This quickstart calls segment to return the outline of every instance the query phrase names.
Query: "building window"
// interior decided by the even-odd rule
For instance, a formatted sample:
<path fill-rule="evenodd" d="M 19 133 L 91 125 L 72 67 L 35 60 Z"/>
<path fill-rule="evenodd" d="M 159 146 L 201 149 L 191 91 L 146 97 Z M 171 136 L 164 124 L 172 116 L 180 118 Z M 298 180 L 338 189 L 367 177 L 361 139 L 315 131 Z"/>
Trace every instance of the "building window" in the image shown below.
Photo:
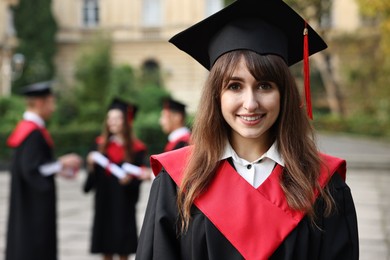
<path fill-rule="evenodd" d="M 142 15 L 142 22 L 143 26 L 148 27 L 160 27 L 162 24 L 162 9 L 161 0 L 143 0 Z"/>
<path fill-rule="evenodd" d="M 8 8 L 6 14 L 6 32 L 7 36 L 15 36 L 16 33 L 14 25 L 14 16 L 13 12 L 11 8 Z"/>
<path fill-rule="evenodd" d="M 141 68 L 142 73 L 141 76 L 141 81 L 143 86 L 150 86 L 163 87 L 163 81 L 161 73 L 160 65 L 159 64 L 155 59 L 151 58 L 144 61 Z"/>
<path fill-rule="evenodd" d="M 86 27 L 96 27 L 99 23 L 99 0 L 83 0 L 83 25 Z"/>
<path fill-rule="evenodd" d="M 223 0 L 206 0 L 205 3 L 205 13 L 206 17 L 211 15 L 220 10 L 223 8 Z"/>

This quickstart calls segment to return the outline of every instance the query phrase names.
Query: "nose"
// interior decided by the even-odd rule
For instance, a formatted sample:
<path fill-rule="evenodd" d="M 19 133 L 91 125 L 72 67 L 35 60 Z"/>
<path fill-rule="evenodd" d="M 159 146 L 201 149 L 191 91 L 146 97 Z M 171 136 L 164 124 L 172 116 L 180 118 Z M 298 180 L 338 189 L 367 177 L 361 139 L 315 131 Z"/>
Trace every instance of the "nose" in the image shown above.
<path fill-rule="evenodd" d="M 256 95 L 252 89 L 249 89 L 244 93 L 243 98 L 243 108 L 249 112 L 254 112 L 258 107 L 258 101 Z"/>

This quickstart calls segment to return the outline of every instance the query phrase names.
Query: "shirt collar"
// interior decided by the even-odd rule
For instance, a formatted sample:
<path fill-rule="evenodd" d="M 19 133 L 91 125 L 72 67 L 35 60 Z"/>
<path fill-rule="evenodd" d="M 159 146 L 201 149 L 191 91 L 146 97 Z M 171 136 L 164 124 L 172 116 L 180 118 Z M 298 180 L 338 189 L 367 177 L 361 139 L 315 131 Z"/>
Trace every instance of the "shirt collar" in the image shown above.
<path fill-rule="evenodd" d="M 180 128 L 179 128 L 171 132 L 168 136 L 168 141 L 173 141 L 190 132 L 188 128 L 186 127 L 182 127 Z"/>
<path fill-rule="evenodd" d="M 227 142 L 223 153 L 221 159 L 222 160 L 226 159 L 230 157 L 237 163 L 244 165 L 252 164 L 258 162 L 264 158 L 266 158 L 270 159 L 280 165 L 284 167 L 284 161 L 279 152 L 277 148 L 277 142 L 275 141 L 266 153 L 265 153 L 260 157 L 254 161 L 253 162 L 249 162 L 244 159 L 239 157 L 236 153 L 232 147 L 229 142 Z"/>
<path fill-rule="evenodd" d="M 33 112 L 29 111 L 25 111 L 23 115 L 23 119 L 29 121 L 31 121 L 35 123 L 39 126 L 41 127 L 45 127 L 45 123 L 43 119 L 37 114 Z"/>

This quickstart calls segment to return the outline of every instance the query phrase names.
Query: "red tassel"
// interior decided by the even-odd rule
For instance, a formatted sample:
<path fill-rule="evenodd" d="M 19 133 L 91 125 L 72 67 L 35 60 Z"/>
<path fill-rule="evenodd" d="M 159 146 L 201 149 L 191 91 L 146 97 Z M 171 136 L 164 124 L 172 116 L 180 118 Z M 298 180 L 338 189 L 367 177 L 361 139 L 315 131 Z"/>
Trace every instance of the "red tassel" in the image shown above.
<path fill-rule="evenodd" d="M 134 109 L 132 107 L 128 107 L 127 110 L 127 121 L 128 123 L 132 123 L 134 118 L 133 111 Z"/>
<path fill-rule="evenodd" d="M 310 119 L 313 119 L 310 88 L 310 75 L 309 56 L 308 35 L 307 23 L 305 20 L 305 27 L 303 32 L 304 38 L 303 63 L 304 61 L 304 85 L 305 89 L 306 107 L 307 113 Z"/>

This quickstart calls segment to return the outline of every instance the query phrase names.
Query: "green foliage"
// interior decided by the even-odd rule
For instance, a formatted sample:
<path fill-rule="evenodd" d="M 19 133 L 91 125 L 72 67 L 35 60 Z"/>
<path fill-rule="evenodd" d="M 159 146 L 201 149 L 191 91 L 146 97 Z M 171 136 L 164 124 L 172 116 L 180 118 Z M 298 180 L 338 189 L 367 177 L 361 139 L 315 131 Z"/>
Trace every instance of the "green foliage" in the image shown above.
<path fill-rule="evenodd" d="M 390 93 L 390 88 L 388 87 L 390 83 L 390 79 L 388 75 L 390 74 L 390 2 L 386 0 L 359 0 L 360 8 L 362 13 L 374 21 L 372 24 L 378 24 L 379 31 L 372 28 L 369 28 L 376 33 L 375 37 L 370 37 L 372 35 L 368 35 L 373 41 L 376 41 L 376 45 L 371 50 L 371 56 L 368 64 L 363 64 L 370 69 L 370 73 L 366 75 L 367 88 L 373 92 L 373 97 L 371 101 L 374 106 L 377 119 L 381 121 L 390 121 L 390 109 L 389 105 Z"/>
<path fill-rule="evenodd" d="M 55 37 L 57 30 L 57 25 L 51 11 L 51 0 L 36 0 L 32 1 L 28 0 L 20 0 L 18 5 L 13 8 L 14 14 L 14 22 L 17 33 L 17 37 L 19 41 L 19 45 L 15 51 L 15 52 L 23 54 L 25 57 L 25 64 L 23 73 L 19 79 L 14 82 L 13 91 L 15 93 L 19 90 L 21 86 L 27 85 L 35 82 L 49 80 L 53 78 L 55 74 L 55 68 L 53 59 L 56 52 L 56 46 Z"/>
<path fill-rule="evenodd" d="M 284 1 L 303 17 L 305 19 L 310 23 L 314 21 L 318 24 L 320 24 L 322 18 L 327 17 L 325 16 L 329 14 L 332 2 L 332 0 L 284 0 Z M 316 28 L 317 30 L 320 28 Z"/>
<path fill-rule="evenodd" d="M 234 2 L 236 0 L 224 0 L 224 5 L 226 6 Z"/>
<path fill-rule="evenodd" d="M 79 128 L 72 127 L 68 127 L 63 129 L 50 129 L 51 134 L 53 138 L 55 145 L 55 155 L 58 156 L 68 153 L 76 153 L 80 155 L 85 158 L 85 157 L 90 150 L 95 140 L 96 136 L 100 134 L 100 128 L 93 128 L 77 127 Z"/>
<path fill-rule="evenodd" d="M 390 66 L 387 66 L 386 58 L 387 56 L 381 47 L 383 43 L 383 38 L 379 31 L 374 28 L 367 30 L 360 30 L 353 34 L 345 34 L 333 39 L 329 44 L 333 46 L 333 53 L 339 57 L 340 73 L 342 77 L 344 98 L 345 98 L 345 105 L 348 109 L 348 119 L 354 121 L 356 124 L 362 123 L 361 131 L 366 128 L 364 126 L 369 118 L 377 122 L 378 134 L 384 132 L 379 128 L 382 124 L 387 125 L 390 121 L 390 90 L 388 87 L 390 83 L 389 75 L 390 71 Z M 357 125 L 347 131 L 357 131 Z M 375 134 L 374 131 L 367 129 L 367 134 Z M 360 118 L 368 119 L 363 121 Z"/>
<path fill-rule="evenodd" d="M 163 98 L 169 96 L 169 92 L 168 92 L 164 89 L 160 87 L 154 86 L 144 86 L 140 91 L 138 95 L 138 100 L 141 105 L 141 109 L 146 113 L 150 113 L 156 111 L 160 111 L 162 102 L 161 102 Z"/>
<path fill-rule="evenodd" d="M 111 71 L 111 78 L 109 86 L 108 95 L 111 100 L 114 97 L 124 97 L 131 102 L 135 102 L 136 97 L 139 90 L 136 85 L 137 85 L 137 81 L 136 76 L 134 70 L 131 66 L 127 65 L 119 65 L 113 67 Z"/>
<path fill-rule="evenodd" d="M 21 119 L 24 108 L 24 104 L 23 100 L 19 97 L 15 96 L 10 96 L 12 97 L 0 97 L 0 119 L 1 117 L 0 131 L 9 132 L 13 129 L 19 120 Z"/>
<path fill-rule="evenodd" d="M 167 139 L 167 136 L 162 132 L 160 127 L 158 123 L 160 114 L 160 110 L 156 110 L 151 112 L 142 112 L 142 111 L 138 114 L 134 123 L 134 128 L 137 136 L 140 140 L 144 141 L 148 148 L 148 153 L 151 154 L 161 153 L 162 152 Z"/>
<path fill-rule="evenodd" d="M 390 5 L 389 1 L 385 0 L 357 0 L 357 1 L 360 6 L 361 13 L 365 15 L 373 17 L 374 16 L 383 15 L 388 17 L 390 14 Z"/>
<path fill-rule="evenodd" d="M 89 42 L 80 54 L 76 64 L 76 73 L 75 77 L 77 81 L 76 86 L 70 87 L 72 91 L 62 91 L 59 96 L 58 101 L 58 109 L 50 123 L 51 130 L 60 132 L 61 128 L 69 132 L 73 132 L 79 129 L 87 131 L 86 133 L 100 133 L 106 114 L 107 108 L 113 97 L 119 97 L 138 106 L 139 110 L 134 123 L 135 133 L 149 148 L 149 152 L 155 153 L 160 152 L 166 141 L 166 137 L 162 132 L 158 123 L 161 106 L 161 99 L 170 94 L 164 88 L 161 76 L 158 67 L 147 67 L 137 71 L 128 65 L 113 65 L 111 58 L 111 43 L 108 37 L 99 34 L 96 38 Z M 79 145 L 86 146 L 86 138 L 80 140 Z M 92 136 L 88 142 L 88 147 L 90 143 Z"/>
<path fill-rule="evenodd" d="M 109 91 L 110 78 L 112 66 L 111 55 L 111 41 L 103 35 L 99 35 L 85 46 L 76 62 L 76 70 L 75 77 L 78 82 L 77 91 L 78 91 L 77 96 L 83 103 L 95 103 L 98 105 L 106 104 Z"/>
<path fill-rule="evenodd" d="M 315 114 L 313 124 L 316 129 L 322 132 L 339 133 L 345 133 L 363 136 L 378 137 L 383 137 L 387 138 L 390 137 L 390 121 L 383 122 L 379 122 L 373 117 L 365 114 L 352 116 L 345 118 L 335 117 L 337 116 Z"/>

